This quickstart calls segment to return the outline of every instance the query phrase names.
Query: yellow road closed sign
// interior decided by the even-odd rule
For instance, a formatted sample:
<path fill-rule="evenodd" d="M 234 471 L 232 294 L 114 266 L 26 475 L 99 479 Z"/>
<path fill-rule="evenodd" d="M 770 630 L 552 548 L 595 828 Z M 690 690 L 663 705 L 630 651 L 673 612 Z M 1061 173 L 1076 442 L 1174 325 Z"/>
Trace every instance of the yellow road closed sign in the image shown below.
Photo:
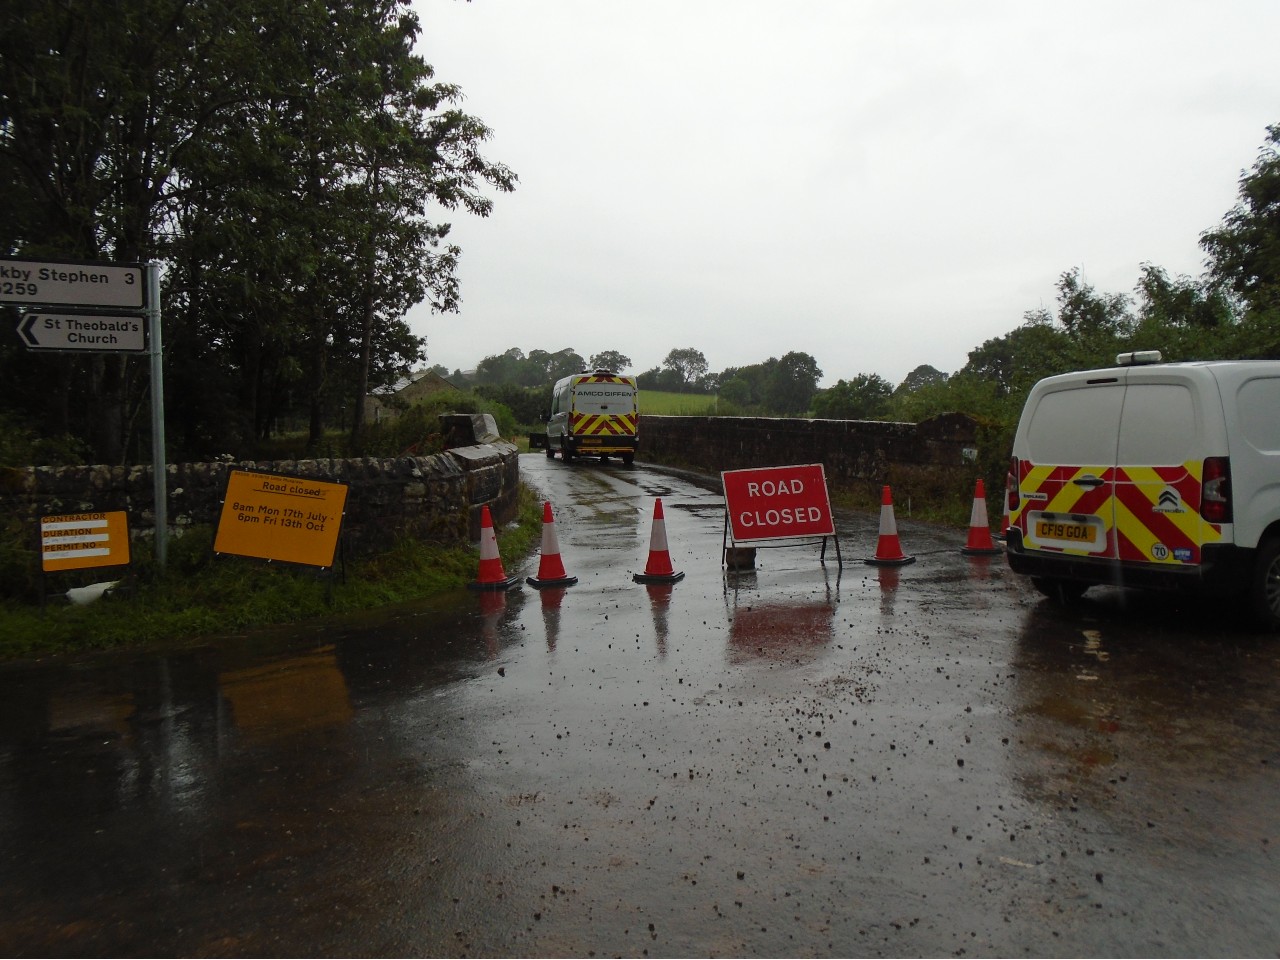
<path fill-rule="evenodd" d="M 127 515 L 126 511 L 112 511 L 41 517 L 41 554 L 43 571 L 48 572 L 106 566 L 127 565 L 130 561 Z"/>
<path fill-rule="evenodd" d="M 214 544 L 214 552 L 323 567 L 333 566 L 348 489 L 347 485 L 258 472 L 235 470 L 230 472 Z"/>

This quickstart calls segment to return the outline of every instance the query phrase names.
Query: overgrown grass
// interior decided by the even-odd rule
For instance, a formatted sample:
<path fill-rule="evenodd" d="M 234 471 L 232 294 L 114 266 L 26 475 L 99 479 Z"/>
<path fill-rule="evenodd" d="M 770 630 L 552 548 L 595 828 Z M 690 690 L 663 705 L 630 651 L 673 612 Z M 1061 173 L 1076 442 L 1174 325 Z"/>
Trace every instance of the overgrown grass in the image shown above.
<path fill-rule="evenodd" d="M 134 571 L 124 588 L 88 605 L 49 604 L 42 611 L 38 605 L 9 599 L 0 604 L 0 659 L 7 660 L 121 648 L 131 649 L 178 645 L 256 627 L 299 622 L 416 600 L 459 589 L 475 578 L 478 561 L 476 548 L 465 545 L 444 545 L 404 539 L 381 554 L 348 563 L 344 577 L 238 557 L 213 557 L 211 528 L 193 531 L 174 543 L 165 576 L 154 575 L 154 563 L 141 544 L 135 550 Z M 541 535 L 541 503 L 528 488 L 521 487 L 518 520 L 498 532 L 499 548 L 508 566 L 520 563 Z"/>
<path fill-rule="evenodd" d="M 639 396 L 640 414 L 670 415 L 675 416 L 702 416 L 714 414 L 717 408 L 717 397 L 713 395 L 641 390 Z"/>
<path fill-rule="evenodd" d="M 913 497 L 910 492 L 894 486 L 892 490 L 895 520 L 908 519 L 960 528 L 967 527 L 972 511 L 972 490 L 967 495 L 958 491 L 939 496 Z M 878 514 L 881 507 L 882 486 L 875 483 L 843 486 L 833 486 L 829 492 L 833 506 L 870 514 Z M 988 497 L 988 516 L 994 508 Z"/>

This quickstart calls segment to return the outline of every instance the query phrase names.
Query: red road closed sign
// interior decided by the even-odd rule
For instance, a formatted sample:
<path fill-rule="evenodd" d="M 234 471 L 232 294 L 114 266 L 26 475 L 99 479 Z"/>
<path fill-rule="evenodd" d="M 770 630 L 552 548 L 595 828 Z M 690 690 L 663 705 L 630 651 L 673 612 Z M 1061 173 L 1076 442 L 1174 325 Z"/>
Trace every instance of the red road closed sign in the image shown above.
<path fill-rule="evenodd" d="M 736 542 L 761 540 L 832 536 L 836 533 L 822 464 L 809 464 L 722 472 L 722 480 L 732 539 Z"/>

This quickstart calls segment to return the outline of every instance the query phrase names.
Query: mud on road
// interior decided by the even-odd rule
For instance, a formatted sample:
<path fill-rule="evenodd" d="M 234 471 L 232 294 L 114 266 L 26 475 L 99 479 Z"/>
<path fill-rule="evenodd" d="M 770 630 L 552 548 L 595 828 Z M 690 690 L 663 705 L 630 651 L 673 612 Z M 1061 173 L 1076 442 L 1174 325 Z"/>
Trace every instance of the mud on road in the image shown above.
<path fill-rule="evenodd" d="M 1075 611 L 1052 607 L 995 558 L 962 557 L 963 533 L 896 519 L 911 566 L 877 569 L 859 561 L 875 550 L 877 517 L 839 515 L 843 570 L 812 547 L 760 551 L 755 571 L 722 570 L 723 503 L 714 485 L 649 468 L 552 461 L 525 456 L 521 473 L 554 503 L 564 565 L 580 582 L 567 590 L 458 595 L 349 622 L 232 638 L 203 650 L 0 671 L 0 895 L 0 948 L 13 955 L 151 955 L 910 956 L 1255 955 L 1280 944 L 1279 787 L 1280 642 L 1211 604 L 1095 589 Z M 645 565 L 654 498 L 663 497 L 672 562 L 687 578 L 674 586 L 644 587 L 630 578 Z M 505 558 L 509 572 L 534 573 L 536 558 Z"/>

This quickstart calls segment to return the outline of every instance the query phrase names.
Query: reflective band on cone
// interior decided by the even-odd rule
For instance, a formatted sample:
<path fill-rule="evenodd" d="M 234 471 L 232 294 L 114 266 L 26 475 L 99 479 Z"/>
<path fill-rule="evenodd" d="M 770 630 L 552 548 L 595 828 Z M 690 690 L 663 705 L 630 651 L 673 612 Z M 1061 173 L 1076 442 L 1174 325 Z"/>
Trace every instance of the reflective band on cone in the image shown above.
<path fill-rule="evenodd" d="M 500 558 L 489 506 L 483 505 L 481 515 L 480 560 L 477 579 L 468 585 L 470 589 L 485 591 L 504 591 L 519 584 L 519 577 L 507 577 Z"/>
<path fill-rule="evenodd" d="M 578 578 L 567 575 L 561 556 L 550 501 L 544 501 L 544 512 L 540 563 L 537 576 L 526 578 L 526 582 L 538 589 L 569 586 L 578 583 Z"/>
<path fill-rule="evenodd" d="M 652 528 L 650 549 L 646 568 L 643 574 L 633 574 L 633 581 L 640 583 L 675 583 L 684 577 L 684 573 L 674 571 L 668 548 L 662 504 L 661 499 L 656 499 Z"/>
<path fill-rule="evenodd" d="M 890 487 L 886 484 L 882 491 L 882 501 L 879 532 L 876 554 L 873 558 L 866 558 L 865 563 L 877 565 L 904 565 L 914 562 L 916 558 L 904 555 L 899 540 L 893 509 Z"/>
<path fill-rule="evenodd" d="M 994 544 L 989 526 L 985 497 L 984 480 L 977 479 L 967 541 L 961 551 L 963 555 L 976 556 L 998 554 L 1002 549 Z"/>

